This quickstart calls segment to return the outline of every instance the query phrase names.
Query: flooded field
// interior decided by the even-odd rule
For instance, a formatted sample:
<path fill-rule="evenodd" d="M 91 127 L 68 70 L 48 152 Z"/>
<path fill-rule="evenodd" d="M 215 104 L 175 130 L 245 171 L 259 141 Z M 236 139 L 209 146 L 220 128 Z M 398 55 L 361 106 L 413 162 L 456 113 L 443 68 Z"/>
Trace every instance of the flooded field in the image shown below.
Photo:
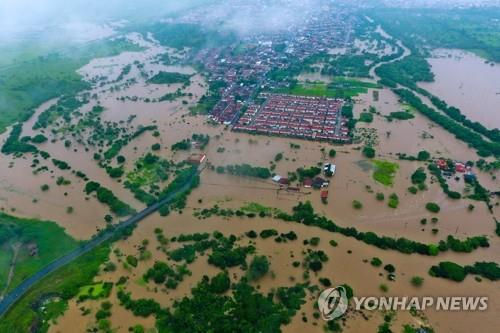
<path fill-rule="evenodd" d="M 427 83 L 419 83 L 422 87 L 445 100 L 448 104 L 459 108 L 469 119 L 480 122 L 490 129 L 500 128 L 500 65 L 486 62 L 483 58 L 469 52 L 458 50 L 439 49 L 428 60 L 432 67 L 432 70 L 435 75 L 435 82 Z"/>

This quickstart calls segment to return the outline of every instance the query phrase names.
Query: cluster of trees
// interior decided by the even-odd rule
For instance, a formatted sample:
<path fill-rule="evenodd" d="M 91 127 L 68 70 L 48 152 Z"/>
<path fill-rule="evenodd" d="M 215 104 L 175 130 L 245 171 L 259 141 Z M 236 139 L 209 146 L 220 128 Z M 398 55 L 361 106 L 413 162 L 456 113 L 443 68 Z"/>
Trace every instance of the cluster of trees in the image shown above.
<path fill-rule="evenodd" d="M 306 285 L 297 285 L 290 288 L 281 287 L 267 295 L 261 294 L 244 279 L 232 286 L 230 296 L 220 293 L 216 283 L 221 282 L 221 290 L 227 287 L 227 278 L 221 275 L 219 279 L 215 280 L 216 276 L 211 280 L 205 275 L 202 280 L 192 291 L 192 295 L 176 302 L 171 310 L 162 311 L 157 316 L 156 327 L 162 332 L 200 331 L 229 332 L 247 332 L 254 331 L 279 332 L 282 325 L 288 324 L 304 302 Z"/>
<path fill-rule="evenodd" d="M 68 123 L 71 119 L 71 114 L 85 104 L 89 102 L 85 100 L 80 100 L 73 96 L 64 96 L 59 99 L 57 103 L 53 105 L 39 115 L 36 122 L 33 126 L 34 130 L 42 128 L 46 128 L 50 125 L 61 116 Z"/>
<path fill-rule="evenodd" d="M 175 72 L 167 72 L 161 71 L 155 75 L 149 79 L 148 78 L 147 83 L 158 84 L 173 84 L 180 83 L 178 84 L 188 85 L 190 81 L 191 75 L 183 74 Z"/>
<path fill-rule="evenodd" d="M 446 130 L 455 135 L 456 138 L 466 143 L 475 148 L 480 156 L 484 157 L 492 155 L 496 156 L 500 156 L 500 143 L 496 142 L 491 142 L 484 140 L 482 136 L 466 127 L 449 118 L 449 117 L 438 112 L 424 104 L 421 99 L 408 89 L 392 89 L 399 96 L 401 100 L 409 104 L 431 120 L 441 126 Z"/>
<path fill-rule="evenodd" d="M 302 168 L 298 168 L 296 171 L 298 175 L 300 181 L 302 181 L 306 178 L 313 178 L 321 173 L 321 168 L 314 166 L 313 166 L 306 169 Z"/>
<path fill-rule="evenodd" d="M 348 237 L 352 237 L 371 245 L 384 249 L 390 249 L 405 253 L 416 253 L 426 255 L 436 255 L 441 251 L 447 251 L 448 249 L 458 252 L 470 252 L 479 247 L 489 247 L 488 239 L 484 236 L 475 236 L 462 241 L 449 236 L 446 241 L 440 241 L 438 245 L 432 244 L 426 244 L 402 238 L 395 239 L 387 236 L 379 236 L 372 232 L 361 232 L 352 227 L 342 227 L 337 225 L 332 221 L 323 216 L 316 215 L 310 202 L 302 203 L 301 201 L 297 206 L 293 207 L 293 213 L 289 214 L 282 212 L 278 213 L 275 217 L 286 221 L 291 221 L 317 227 L 332 232 L 340 233 Z"/>
<path fill-rule="evenodd" d="M 465 253 L 469 253 L 476 249 L 480 247 L 485 248 L 489 247 L 489 243 L 488 239 L 484 236 L 479 236 L 469 237 L 464 240 L 460 240 L 455 238 L 451 235 L 449 235 L 446 240 L 441 240 L 438 245 L 439 250 L 443 252 L 449 250 L 449 249 L 455 252 Z"/>
<path fill-rule="evenodd" d="M 451 262 L 447 261 L 445 262 L 441 262 L 437 265 L 432 266 L 429 271 L 429 273 L 431 276 L 444 278 L 459 282 L 463 281 L 468 274 L 473 274 L 481 276 L 490 280 L 495 281 L 500 280 L 500 268 L 497 263 L 493 262 L 477 262 L 472 265 L 462 266 L 458 264 Z"/>
<path fill-rule="evenodd" d="M 377 61 L 377 55 L 365 53 L 360 55 L 353 54 L 334 57 L 327 59 L 328 61 L 322 69 L 320 74 L 326 75 L 339 76 L 362 77 L 369 77 L 370 65 L 367 65 L 368 61 Z"/>
<path fill-rule="evenodd" d="M 31 137 L 31 142 L 32 142 L 36 144 L 40 144 L 46 142 L 48 140 L 46 136 L 42 134 L 37 134 L 37 135 L 32 138 Z"/>
<path fill-rule="evenodd" d="M 161 309 L 160 305 L 152 299 L 142 299 L 134 300 L 130 297 L 130 293 L 127 293 L 122 290 L 117 291 L 117 296 L 122 306 L 127 310 L 131 310 L 134 315 L 142 317 L 147 317 L 153 314 L 157 315 Z"/>
<path fill-rule="evenodd" d="M 98 183 L 93 181 L 88 181 L 85 187 L 85 191 L 88 195 L 96 191 L 97 198 L 99 201 L 109 206 L 111 211 L 118 216 L 127 216 L 135 213 L 135 210 L 127 204 L 123 202 L 118 198 L 114 195 L 112 191 L 102 186 Z"/>
<path fill-rule="evenodd" d="M 258 178 L 267 179 L 271 177 L 271 172 L 268 168 L 262 167 L 255 167 L 248 164 L 243 164 L 239 165 L 229 165 L 225 166 L 225 170 L 224 171 L 231 175 L 240 176 L 254 177 Z"/>
<path fill-rule="evenodd" d="M 22 131 L 22 124 L 18 123 L 13 126 L 11 131 L 3 146 L 2 147 L 1 152 L 5 154 L 22 153 L 20 154 L 29 152 L 34 153 L 38 152 L 37 147 L 22 140 L 20 138 Z"/>
<path fill-rule="evenodd" d="M 67 162 L 60 160 L 56 159 L 52 159 L 53 164 L 58 168 L 62 170 L 67 170 L 71 169 L 71 167 Z"/>
<path fill-rule="evenodd" d="M 497 159 L 497 160 L 489 162 L 484 160 L 485 159 L 480 159 L 475 163 L 477 168 L 485 172 L 492 171 L 500 169 L 500 160 Z"/>
<path fill-rule="evenodd" d="M 342 116 L 343 116 L 348 119 L 347 126 L 351 131 L 349 132 L 351 133 L 353 129 L 354 129 L 356 124 L 356 120 L 354 119 L 353 108 L 353 103 L 351 102 L 346 102 L 342 107 L 341 112 Z"/>
<path fill-rule="evenodd" d="M 187 263 L 192 263 L 196 258 L 196 253 L 202 253 L 208 250 L 212 250 L 212 251 L 208 258 L 208 263 L 222 269 L 239 266 L 246 267 L 246 258 L 248 254 L 254 253 L 255 249 L 253 246 L 241 247 L 236 244 L 237 239 L 233 234 L 226 238 L 219 232 L 214 232 L 212 239 L 193 239 L 194 243 L 184 244 L 183 246 L 168 252 L 169 258 L 177 262 L 184 261 Z"/>
<path fill-rule="evenodd" d="M 124 173 L 124 169 L 122 166 L 118 167 L 113 167 L 109 166 L 105 168 L 107 173 L 111 178 L 121 178 Z"/>
<path fill-rule="evenodd" d="M 415 118 L 413 117 L 415 116 L 411 113 L 407 111 L 396 111 L 390 113 L 389 116 L 386 117 L 388 121 L 391 121 L 395 119 L 400 120 L 407 120 Z"/>
<path fill-rule="evenodd" d="M 400 84 L 414 90 L 417 90 L 417 82 L 432 82 L 434 79 L 434 75 L 431 70 L 430 66 L 426 59 L 415 53 L 399 61 L 394 62 L 382 65 L 376 69 L 376 74 L 384 81 L 381 83 L 394 88 L 399 84 Z"/>
<path fill-rule="evenodd" d="M 191 271 L 184 265 L 179 265 L 174 268 L 170 267 L 167 263 L 159 261 L 154 263 L 153 267 L 149 268 L 143 276 L 145 281 L 153 280 L 157 284 L 161 284 L 165 283 L 166 287 L 170 289 L 174 289 L 177 287 L 178 283 L 182 282 L 185 276 L 191 276 Z"/>

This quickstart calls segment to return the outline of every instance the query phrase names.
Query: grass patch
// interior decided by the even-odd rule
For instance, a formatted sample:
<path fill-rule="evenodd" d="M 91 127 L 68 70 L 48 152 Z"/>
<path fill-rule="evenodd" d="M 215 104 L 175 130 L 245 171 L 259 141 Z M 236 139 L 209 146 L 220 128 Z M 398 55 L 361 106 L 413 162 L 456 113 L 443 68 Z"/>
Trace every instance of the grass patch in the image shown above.
<path fill-rule="evenodd" d="M 394 182 L 394 178 L 396 173 L 400 166 L 396 163 L 382 160 L 374 160 L 372 162 L 374 166 L 373 179 L 378 182 L 386 186 L 392 186 Z"/>
<path fill-rule="evenodd" d="M 11 290 L 28 277 L 49 263 L 63 255 L 68 253 L 79 245 L 80 243 L 65 233 L 64 229 L 53 222 L 42 221 L 33 219 L 24 219 L 13 217 L 0 212 L 0 248 L 2 248 L 0 259 L 0 270 L 2 279 L 1 288 L 5 288 L 6 279 L 9 269 L 13 253 L 10 247 L 11 244 L 21 244 L 17 258 L 13 278 L 7 290 Z M 34 253 L 33 257 L 31 251 L 35 248 Z"/>
<path fill-rule="evenodd" d="M 81 287 L 77 295 L 78 300 L 82 301 L 88 299 L 95 299 L 104 298 L 108 297 L 111 291 L 113 284 L 109 282 L 100 282 L 92 284 Z"/>
<path fill-rule="evenodd" d="M 21 333 L 31 331 L 46 332 L 48 328 L 48 323 L 42 319 L 50 320 L 33 305 L 40 301 L 44 296 L 57 294 L 66 301 L 77 295 L 82 286 L 90 284 L 99 270 L 99 266 L 107 260 L 109 256 L 110 249 L 108 245 L 102 245 L 83 255 L 70 264 L 59 269 L 40 281 L 21 298 L 17 303 L 13 305 L 5 315 L 0 322 L 0 332 Z"/>

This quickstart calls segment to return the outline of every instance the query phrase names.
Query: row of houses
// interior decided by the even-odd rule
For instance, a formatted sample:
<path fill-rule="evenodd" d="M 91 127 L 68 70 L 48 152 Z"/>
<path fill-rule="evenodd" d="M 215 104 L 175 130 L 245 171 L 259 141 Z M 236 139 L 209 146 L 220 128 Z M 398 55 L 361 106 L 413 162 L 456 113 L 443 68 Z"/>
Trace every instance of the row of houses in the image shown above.
<path fill-rule="evenodd" d="M 327 140 L 339 142 L 346 142 L 350 141 L 349 132 L 347 125 L 347 120 L 343 118 L 340 111 L 343 104 L 343 100 L 320 97 L 309 97 L 280 94 L 261 94 L 261 97 L 266 98 L 266 102 L 260 107 L 254 106 L 250 106 L 244 115 L 240 118 L 237 124 L 233 127 L 233 130 L 259 134 L 294 137 L 297 138 L 317 140 Z"/>

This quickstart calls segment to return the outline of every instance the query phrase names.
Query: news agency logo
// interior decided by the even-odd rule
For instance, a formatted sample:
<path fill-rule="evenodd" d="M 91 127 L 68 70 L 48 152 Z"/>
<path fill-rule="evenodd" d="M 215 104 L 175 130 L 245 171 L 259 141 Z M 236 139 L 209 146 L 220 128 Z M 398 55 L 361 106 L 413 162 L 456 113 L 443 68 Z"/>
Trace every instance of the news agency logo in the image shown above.
<path fill-rule="evenodd" d="M 337 286 L 339 287 L 325 289 L 319 296 L 318 301 L 318 306 L 321 313 L 322 317 L 325 321 L 329 321 L 340 317 L 347 311 L 348 305 L 348 299 L 346 291 L 343 286 Z"/>
<path fill-rule="evenodd" d="M 353 308 L 357 311 L 361 310 L 376 311 L 409 311 L 413 310 L 424 311 L 428 309 L 433 309 L 437 311 L 487 311 L 489 298 L 484 296 L 438 296 L 432 297 L 428 296 L 420 297 L 399 296 L 377 297 L 369 296 L 357 297 L 352 297 Z M 322 317 L 326 322 L 340 317 L 344 315 L 349 305 L 349 300 L 347 296 L 346 289 L 341 285 L 336 287 L 323 290 L 319 296 L 317 303 Z"/>

